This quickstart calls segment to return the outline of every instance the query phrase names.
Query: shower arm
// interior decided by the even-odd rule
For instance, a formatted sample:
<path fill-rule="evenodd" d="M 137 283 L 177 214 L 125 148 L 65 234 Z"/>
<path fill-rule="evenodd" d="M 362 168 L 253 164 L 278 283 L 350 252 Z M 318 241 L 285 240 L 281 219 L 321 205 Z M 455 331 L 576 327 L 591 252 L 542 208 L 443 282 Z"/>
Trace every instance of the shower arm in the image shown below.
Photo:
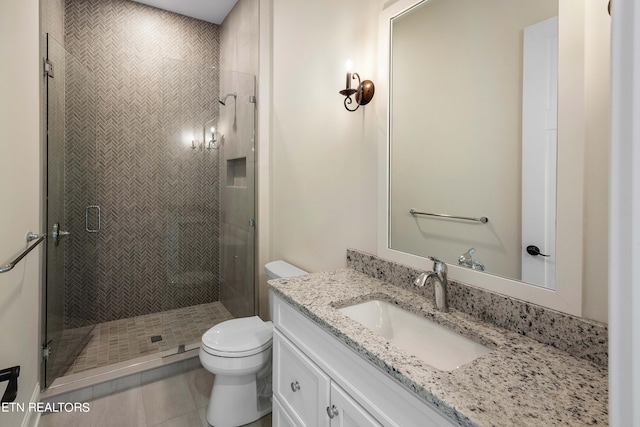
<path fill-rule="evenodd" d="M 222 105 L 225 106 L 226 106 L 226 101 L 228 97 L 232 96 L 234 99 L 235 102 L 237 98 L 237 93 L 235 92 L 234 92 L 226 94 L 224 97 L 219 98 L 218 102 Z"/>

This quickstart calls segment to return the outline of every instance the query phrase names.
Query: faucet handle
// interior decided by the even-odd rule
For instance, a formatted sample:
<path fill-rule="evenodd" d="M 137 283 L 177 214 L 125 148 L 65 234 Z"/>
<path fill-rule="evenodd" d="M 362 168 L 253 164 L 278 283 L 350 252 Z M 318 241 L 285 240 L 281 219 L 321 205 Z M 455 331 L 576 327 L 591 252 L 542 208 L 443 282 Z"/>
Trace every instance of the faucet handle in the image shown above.
<path fill-rule="evenodd" d="M 424 287 L 428 278 L 428 277 L 427 273 L 423 272 L 424 273 L 420 273 L 414 280 L 414 285 L 420 287 Z"/>
<path fill-rule="evenodd" d="M 468 261 L 472 259 L 473 254 L 477 251 L 475 247 L 473 247 L 471 248 L 459 257 L 460 261 Z"/>
<path fill-rule="evenodd" d="M 470 249 L 458 257 L 458 264 L 462 266 L 469 267 L 473 266 L 473 255 L 476 251 L 476 248 L 470 248 Z"/>
<path fill-rule="evenodd" d="M 442 261 L 435 257 L 427 255 L 427 258 L 433 261 L 433 270 L 437 273 L 438 273 L 442 272 L 446 274 L 447 270 L 447 266 L 445 262 Z"/>

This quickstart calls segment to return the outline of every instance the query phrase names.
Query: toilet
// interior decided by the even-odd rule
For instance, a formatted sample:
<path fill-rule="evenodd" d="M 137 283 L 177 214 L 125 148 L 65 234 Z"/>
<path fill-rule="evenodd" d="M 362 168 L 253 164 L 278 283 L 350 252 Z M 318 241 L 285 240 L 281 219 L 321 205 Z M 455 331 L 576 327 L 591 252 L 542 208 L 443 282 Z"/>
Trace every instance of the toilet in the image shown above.
<path fill-rule="evenodd" d="M 271 321 L 265 322 L 257 316 L 228 320 L 213 327 L 203 334 L 199 354 L 200 362 L 204 368 L 215 375 L 210 399 L 206 414 L 207 422 L 213 427 L 238 427 L 252 422 L 271 412 L 272 333 L 273 325 Z M 264 265 L 268 280 L 307 274 L 307 272 L 283 261 L 275 261 Z"/>

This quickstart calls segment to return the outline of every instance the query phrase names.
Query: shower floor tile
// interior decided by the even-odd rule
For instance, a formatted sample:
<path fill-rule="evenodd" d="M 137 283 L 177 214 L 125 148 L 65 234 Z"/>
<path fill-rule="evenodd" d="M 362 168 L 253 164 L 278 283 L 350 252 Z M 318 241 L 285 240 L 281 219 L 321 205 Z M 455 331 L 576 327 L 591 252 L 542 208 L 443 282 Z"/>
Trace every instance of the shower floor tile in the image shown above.
<path fill-rule="evenodd" d="M 88 330 L 93 328 L 88 338 L 88 343 L 65 372 L 68 375 L 176 348 L 180 345 L 198 344 L 203 333 L 216 324 L 234 318 L 220 302 L 209 303 L 124 319 L 102 323 L 87 327 L 65 330 L 56 349 L 53 369 L 63 369 L 55 363 L 70 363 L 68 352 L 77 347 L 78 340 L 86 336 Z M 162 341 L 152 342 L 150 337 L 158 335 L 162 337 Z"/>

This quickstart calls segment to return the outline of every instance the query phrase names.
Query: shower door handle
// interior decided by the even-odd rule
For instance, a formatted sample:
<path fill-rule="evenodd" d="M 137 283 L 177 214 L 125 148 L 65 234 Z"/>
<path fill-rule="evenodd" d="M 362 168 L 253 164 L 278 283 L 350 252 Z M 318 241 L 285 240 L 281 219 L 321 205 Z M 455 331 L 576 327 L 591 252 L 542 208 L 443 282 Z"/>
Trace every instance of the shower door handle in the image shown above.
<path fill-rule="evenodd" d="M 100 231 L 101 227 L 101 210 L 99 206 L 97 205 L 91 205 L 86 207 L 85 212 L 85 230 L 90 233 L 97 233 Z M 89 228 L 89 210 L 94 208 L 97 212 L 97 228 Z"/>

